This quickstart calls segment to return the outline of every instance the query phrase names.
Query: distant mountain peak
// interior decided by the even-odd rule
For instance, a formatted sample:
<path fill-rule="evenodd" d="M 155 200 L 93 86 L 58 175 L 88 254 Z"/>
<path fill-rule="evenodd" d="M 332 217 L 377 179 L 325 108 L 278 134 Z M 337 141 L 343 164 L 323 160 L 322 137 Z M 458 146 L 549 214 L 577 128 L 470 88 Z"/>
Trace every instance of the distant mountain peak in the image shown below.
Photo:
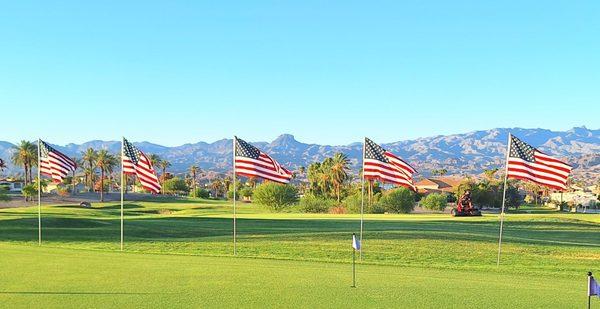
<path fill-rule="evenodd" d="M 301 143 L 297 141 L 293 135 L 289 134 L 282 134 L 270 143 L 271 148 L 272 147 L 289 146 L 301 144 Z"/>

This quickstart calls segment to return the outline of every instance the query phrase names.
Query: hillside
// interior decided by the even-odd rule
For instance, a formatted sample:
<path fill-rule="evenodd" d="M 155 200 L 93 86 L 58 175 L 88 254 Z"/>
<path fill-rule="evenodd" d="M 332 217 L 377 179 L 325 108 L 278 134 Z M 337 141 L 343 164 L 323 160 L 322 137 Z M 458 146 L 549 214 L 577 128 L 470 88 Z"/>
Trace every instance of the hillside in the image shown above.
<path fill-rule="evenodd" d="M 594 130 L 583 127 L 577 127 L 567 131 L 554 131 L 543 129 L 501 128 L 458 134 L 434 136 L 383 144 L 385 148 L 401 156 L 416 167 L 423 175 L 427 175 L 431 169 L 444 168 L 454 174 L 480 173 L 483 169 L 502 167 L 507 136 L 510 132 L 549 154 L 563 158 L 576 167 L 575 174 L 596 178 L 600 173 L 600 130 Z M 146 142 L 134 143 L 142 150 L 149 153 L 155 153 L 172 162 L 171 171 L 182 172 L 194 163 L 203 169 L 224 172 L 231 168 L 231 139 L 223 139 L 211 143 L 203 142 L 192 143 L 174 147 L 168 147 Z M 271 142 L 257 142 L 253 143 L 285 165 L 294 168 L 307 165 L 316 160 L 320 160 L 337 152 L 342 152 L 348 155 L 352 162 L 354 170 L 358 169 L 363 145 L 359 142 L 341 146 L 310 144 L 299 142 L 292 135 L 284 134 Z M 116 141 L 102 141 L 97 140 L 79 144 L 69 144 L 65 146 L 55 146 L 60 150 L 71 156 L 78 155 L 87 148 L 106 149 L 114 153 L 120 151 L 120 143 Z M 9 161 L 12 143 L 0 141 L 0 156 Z M 8 174 L 17 171 L 10 164 Z"/>

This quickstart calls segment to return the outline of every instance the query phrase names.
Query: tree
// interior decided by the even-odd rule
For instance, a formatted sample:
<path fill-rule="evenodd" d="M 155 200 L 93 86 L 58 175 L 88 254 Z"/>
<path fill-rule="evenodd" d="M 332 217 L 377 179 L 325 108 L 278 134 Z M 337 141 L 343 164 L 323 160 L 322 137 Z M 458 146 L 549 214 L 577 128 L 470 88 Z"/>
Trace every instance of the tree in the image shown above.
<path fill-rule="evenodd" d="M 190 197 L 201 198 L 205 199 L 209 198 L 210 194 L 206 189 L 200 188 L 196 188 L 196 189 L 191 191 L 190 193 Z"/>
<path fill-rule="evenodd" d="M 72 171 L 72 177 L 71 181 L 72 187 L 72 193 L 75 194 L 75 187 L 77 183 L 75 175 L 76 175 L 76 171 L 81 165 L 81 160 L 80 160 L 76 157 L 72 157 L 73 162 L 75 162 L 75 167 Z"/>
<path fill-rule="evenodd" d="M 2 159 L 0 159 L 0 172 L 4 171 L 7 167 L 7 166 L 4 160 Z"/>
<path fill-rule="evenodd" d="M 191 178 L 192 189 L 193 191 L 191 192 L 196 192 L 196 178 L 198 170 L 199 170 L 197 166 L 196 165 L 192 165 L 191 167 L 190 165 L 190 173 L 192 180 Z"/>
<path fill-rule="evenodd" d="M 427 195 L 420 201 L 420 205 L 424 208 L 431 210 L 441 211 L 445 209 L 447 206 L 447 197 L 445 194 L 439 193 L 432 193 Z"/>
<path fill-rule="evenodd" d="M 158 164 L 158 165 L 161 169 L 162 173 L 161 172 L 161 177 L 163 181 L 163 183 L 166 179 L 166 171 L 171 165 L 171 163 L 167 160 L 160 160 Z"/>
<path fill-rule="evenodd" d="M 448 172 L 448 170 L 446 169 L 432 169 L 431 172 L 432 176 L 443 176 L 447 174 Z"/>
<path fill-rule="evenodd" d="M 82 154 L 82 159 L 81 157 L 84 172 L 86 185 L 90 188 L 93 187 L 97 156 L 98 154 L 93 148 L 89 148 L 84 152 Z"/>
<path fill-rule="evenodd" d="M 116 157 L 108 152 L 106 149 L 102 149 L 97 153 L 96 160 L 96 165 L 100 170 L 101 173 L 100 178 L 100 201 L 102 202 L 104 201 L 103 197 L 105 176 L 106 174 L 111 172 L 118 163 L 118 161 Z"/>
<path fill-rule="evenodd" d="M 341 153 L 336 153 L 333 158 L 331 168 L 330 167 L 331 178 L 335 191 L 337 198 L 338 204 L 341 200 L 341 189 L 343 185 L 348 179 L 349 162 L 348 158 L 345 154 Z"/>
<path fill-rule="evenodd" d="M 189 191 L 189 187 L 187 185 L 184 180 L 178 177 L 175 177 L 164 181 L 163 188 L 163 193 L 174 194 L 185 194 Z"/>
<path fill-rule="evenodd" d="M 219 197 L 223 187 L 223 183 L 221 179 L 217 178 L 214 178 L 210 185 L 211 190 L 213 190 L 213 195 L 216 199 L 217 198 Z"/>
<path fill-rule="evenodd" d="M 37 190 L 35 186 L 32 184 L 27 184 L 29 185 L 25 185 L 22 189 L 22 194 L 25 198 L 25 201 L 27 201 L 37 194 Z"/>
<path fill-rule="evenodd" d="M 386 192 L 381 198 L 378 203 L 389 212 L 402 213 L 410 213 L 414 208 L 415 204 L 414 193 L 410 190 L 406 188 L 400 187 L 402 188 L 393 189 Z"/>
<path fill-rule="evenodd" d="M 488 181 L 492 181 L 495 180 L 495 176 L 499 169 L 497 168 L 493 168 L 495 169 L 490 169 L 484 170 L 484 173 L 485 177 Z"/>
<path fill-rule="evenodd" d="M 285 207 L 296 203 L 297 199 L 297 190 L 294 186 L 287 184 L 280 184 L 273 182 L 265 182 L 258 186 L 254 189 L 253 196 L 253 200 L 258 203 L 269 207 L 274 210 L 278 211 Z"/>
<path fill-rule="evenodd" d="M 11 159 L 13 163 L 18 166 L 23 166 L 25 178 L 25 185 L 31 183 L 33 178 L 32 175 L 32 167 L 37 165 L 37 150 L 38 152 L 37 146 L 33 143 L 28 141 L 22 140 L 19 145 L 14 146 L 12 155 Z"/>

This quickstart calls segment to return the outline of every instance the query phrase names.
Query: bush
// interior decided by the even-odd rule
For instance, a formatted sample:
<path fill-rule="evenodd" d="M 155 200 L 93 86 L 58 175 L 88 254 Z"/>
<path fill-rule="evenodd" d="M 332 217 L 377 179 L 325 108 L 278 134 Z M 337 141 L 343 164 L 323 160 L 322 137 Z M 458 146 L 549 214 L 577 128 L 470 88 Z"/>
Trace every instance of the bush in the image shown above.
<path fill-rule="evenodd" d="M 307 194 L 300 199 L 300 211 L 308 213 L 328 213 L 329 209 L 335 206 L 335 202 L 333 199 L 323 198 L 325 197 L 316 196 L 312 194 Z"/>
<path fill-rule="evenodd" d="M 414 193 L 408 189 L 404 188 L 399 188 L 390 190 L 383 195 L 379 201 L 378 204 L 383 207 L 386 211 L 390 212 L 399 213 L 409 213 L 413 211 L 415 204 Z"/>
<path fill-rule="evenodd" d="M 438 193 L 431 193 L 423 198 L 420 202 L 421 207 L 431 210 L 442 211 L 447 207 L 447 202 L 448 198 L 447 198 L 446 194 Z"/>
<path fill-rule="evenodd" d="M 173 177 L 175 178 L 167 179 L 163 184 L 163 192 L 169 194 L 186 194 L 189 190 L 189 188 L 184 180 L 178 177 Z"/>
<path fill-rule="evenodd" d="M 0 201 L 10 201 L 10 197 L 7 195 L 8 189 L 3 186 L 0 186 Z"/>
<path fill-rule="evenodd" d="M 23 195 L 26 199 L 27 200 L 30 198 L 34 197 L 38 192 L 36 186 L 32 184 L 28 184 L 22 188 L 22 193 Z"/>
<path fill-rule="evenodd" d="M 382 214 L 386 212 L 386 207 L 378 202 L 377 202 L 372 205 L 368 207 L 366 212 L 373 214 Z M 367 207 L 366 204 L 365 207 Z"/>
<path fill-rule="evenodd" d="M 360 213 L 361 209 L 361 193 L 360 191 L 356 193 L 345 198 L 342 203 L 345 207 L 348 213 Z M 365 196 L 364 206 L 366 211 L 368 202 L 367 200 L 367 196 Z"/>
<path fill-rule="evenodd" d="M 201 188 L 196 188 L 196 189 L 191 191 L 189 195 L 190 197 L 208 199 L 210 195 L 210 194 L 208 190 Z"/>
<path fill-rule="evenodd" d="M 294 204 L 297 200 L 297 189 L 293 186 L 280 184 L 272 182 L 267 182 L 260 185 L 255 189 L 254 188 L 253 197 L 254 201 L 260 204 L 267 206 L 274 210 L 280 210 L 284 207 Z"/>
<path fill-rule="evenodd" d="M 253 193 L 253 192 L 252 188 L 248 187 L 245 187 L 240 190 L 239 189 L 239 194 L 241 197 L 248 198 L 252 197 Z"/>

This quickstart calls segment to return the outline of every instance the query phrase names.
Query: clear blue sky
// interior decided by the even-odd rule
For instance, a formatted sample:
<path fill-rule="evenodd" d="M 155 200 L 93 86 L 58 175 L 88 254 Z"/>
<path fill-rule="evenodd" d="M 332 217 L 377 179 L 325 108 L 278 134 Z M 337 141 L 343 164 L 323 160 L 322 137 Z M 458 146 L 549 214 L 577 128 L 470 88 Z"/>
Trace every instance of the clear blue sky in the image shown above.
<path fill-rule="evenodd" d="M 365 135 L 382 142 L 500 127 L 540 127 L 557 130 L 583 125 L 598 129 L 600 108 L 600 1 L 203 1 L 18 1 L 5 1 L 0 8 L 0 91 L 1 121 L 0 140 L 12 141 L 41 137 L 53 143 L 82 142 L 93 139 L 116 140 L 123 135 L 134 141 L 146 140 L 170 146 L 199 141 L 212 141 L 236 134 L 250 141 L 271 141 L 281 133 L 292 133 L 302 142 L 344 144 L 360 140 Z"/>

